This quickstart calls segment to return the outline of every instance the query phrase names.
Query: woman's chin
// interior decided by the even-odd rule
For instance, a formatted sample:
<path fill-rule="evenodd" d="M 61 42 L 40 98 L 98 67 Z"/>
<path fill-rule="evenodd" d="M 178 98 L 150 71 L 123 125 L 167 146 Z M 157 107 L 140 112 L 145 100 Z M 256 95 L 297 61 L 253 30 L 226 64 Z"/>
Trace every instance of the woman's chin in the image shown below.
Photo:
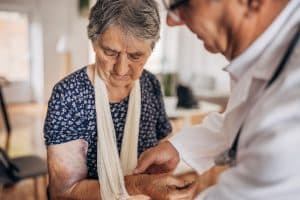
<path fill-rule="evenodd" d="M 112 80 L 110 81 L 112 86 L 117 87 L 123 88 L 126 87 L 132 83 L 132 81 L 126 80 L 127 81 L 123 80 Z"/>

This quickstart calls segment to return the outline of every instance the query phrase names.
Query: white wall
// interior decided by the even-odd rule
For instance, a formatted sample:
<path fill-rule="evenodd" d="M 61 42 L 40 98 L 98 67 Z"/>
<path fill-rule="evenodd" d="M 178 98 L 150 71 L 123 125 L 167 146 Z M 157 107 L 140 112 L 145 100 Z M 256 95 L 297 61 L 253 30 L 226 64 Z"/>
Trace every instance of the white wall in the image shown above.
<path fill-rule="evenodd" d="M 30 14 L 31 26 L 31 47 L 32 59 L 31 86 L 33 99 L 38 102 L 47 102 L 54 84 L 60 80 L 65 75 L 63 66 L 64 62 L 64 55 L 56 50 L 58 41 L 65 35 L 68 39 L 67 49 L 71 50 L 72 60 L 72 65 L 71 72 L 89 63 L 89 43 L 86 33 L 86 27 L 89 20 L 78 15 L 77 1 L 71 0 L 0 0 L 0 9 L 9 7 L 27 10 Z M 198 39 L 184 27 L 171 28 L 164 25 L 162 31 L 164 35 L 162 39 L 162 57 L 163 67 L 162 72 L 171 72 L 178 71 L 181 82 L 191 85 L 199 92 L 203 88 L 207 87 L 209 77 L 213 77 L 216 81 L 215 89 L 219 90 L 228 91 L 229 87 L 228 75 L 220 69 L 225 66 L 227 62 L 222 56 L 209 54 Z M 164 16 L 161 23 L 165 23 Z"/>
<path fill-rule="evenodd" d="M 62 53 L 57 52 L 56 46 L 59 39 L 63 36 L 68 36 L 68 46 L 72 54 L 72 66 L 71 70 L 73 71 L 82 66 L 88 64 L 88 40 L 86 34 L 86 27 L 88 22 L 87 18 L 80 17 L 78 13 L 77 2 L 78 1 L 72 0 L 2 0 L 0 2 L 0 10 L 12 10 L 23 11 L 29 14 L 30 18 L 30 40 L 31 62 L 31 79 L 32 99 L 37 102 L 43 103 L 48 101 L 52 89 L 55 83 L 61 79 L 65 75 L 63 67 L 64 61 L 64 57 Z M 5 91 L 5 95 L 9 101 L 12 95 L 21 94 L 16 87 L 13 90 Z"/>
<path fill-rule="evenodd" d="M 44 61 L 44 100 L 48 101 L 47 100 L 55 83 L 59 81 L 65 74 L 63 74 L 64 68 L 63 70 L 64 57 L 61 53 L 57 52 L 56 47 L 57 43 L 62 36 L 66 36 L 69 38 L 67 48 L 71 50 L 72 60 L 72 71 L 84 65 L 88 64 L 88 40 L 86 34 L 86 28 L 88 20 L 79 16 L 78 12 L 77 5 L 73 0 L 41 0 L 42 4 L 41 5 L 42 16 L 44 53 L 45 56 Z"/>
<path fill-rule="evenodd" d="M 4 96 L 8 102 L 24 102 L 33 100 L 37 102 L 44 102 L 44 96 L 43 91 L 44 87 L 43 78 L 44 71 L 43 66 L 43 48 L 41 40 L 43 39 L 41 17 L 40 5 L 40 1 L 36 0 L 0 0 L 0 10 L 11 11 L 16 11 L 24 13 L 28 15 L 29 21 L 29 38 L 30 44 L 29 48 L 30 52 L 30 81 L 25 83 L 15 82 L 4 88 Z"/>

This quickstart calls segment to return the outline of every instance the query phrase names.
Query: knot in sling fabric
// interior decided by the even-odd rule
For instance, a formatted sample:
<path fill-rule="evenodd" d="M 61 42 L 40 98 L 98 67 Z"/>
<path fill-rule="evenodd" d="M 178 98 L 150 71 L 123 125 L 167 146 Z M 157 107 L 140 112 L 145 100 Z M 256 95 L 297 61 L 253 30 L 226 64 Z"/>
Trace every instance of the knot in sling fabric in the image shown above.
<path fill-rule="evenodd" d="M 117 149 L 116 136 L 111 114 L 107 89 L 105 83 L 100 79 L 95 66 L 94 77 L 95 105 L 96 105 L 97 131 L 98 136 L 97 145 L 97 167 L 101 196 L 103 200 L 120 199 L 128 199 L 130 198 L 126 190 L 124 179 L 124 175 L 130 175 L 137 164 L 138 153 L 137 152 L 141 107 L 141 92 L 139 79 L 135 81 L 130 93 L 128 108 L 121 149 L 121 153 L 120 158 Z"/>

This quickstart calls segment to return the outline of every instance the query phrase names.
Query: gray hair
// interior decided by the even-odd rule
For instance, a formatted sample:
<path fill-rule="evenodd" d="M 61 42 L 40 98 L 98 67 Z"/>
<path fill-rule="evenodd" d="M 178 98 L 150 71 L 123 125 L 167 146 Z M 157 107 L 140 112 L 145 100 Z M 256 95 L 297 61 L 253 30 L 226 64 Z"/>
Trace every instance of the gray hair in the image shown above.
<path fill-rule="evenodd" d="M 96 4 L 92 7 L 89 18 L 89 24 L 87 28 L 88 32 L 88 37 L 92 42 L 96 41 L 98 37 L 102 34 L 112 25 L 116 25 L 121 27 L 125 31 L 127 31 L 132 34 L 136 37 L 140 39 L 150 40 L 152 43 L 152 49 L 159 38 L 160 26 L 160 20 L 158 8 L 157 3 L 153 0 L 97 0 Z"/>

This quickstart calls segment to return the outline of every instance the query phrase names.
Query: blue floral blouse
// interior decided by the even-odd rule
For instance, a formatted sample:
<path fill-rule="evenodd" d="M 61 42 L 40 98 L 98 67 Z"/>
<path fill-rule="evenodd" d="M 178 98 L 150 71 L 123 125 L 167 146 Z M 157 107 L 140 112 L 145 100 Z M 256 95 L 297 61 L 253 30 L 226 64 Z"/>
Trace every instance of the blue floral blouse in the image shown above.
<path fill-rule="evenodd" d="M 87 162 L 88 174 L 88 178 L 97 178 L 97 136 L 94 88 L 86 72 L 87 67 L 84 67 L 65 78 L 54 86 L 51 97 L 48 104 L 48 109 L 44 127 L 44 136 L 46 145 L 59 144 L 78 139 L 85 139 L 88 143 Z M 158 144 L 158 141 L 166 136 L 172 131 L 171 126 L 165 111 L 160 85 L 155 76 L 148 71 L 144 70 L 140 79 L 141 91 L 141 112 L 138 145 L 138 152 L 139 156 L 143 151 Z M 119 152 L 120 152 L 128 105 L 129 96 L 118 103 L 110 103 L 110 108 L 116 133 L 117 145 Z"/>

